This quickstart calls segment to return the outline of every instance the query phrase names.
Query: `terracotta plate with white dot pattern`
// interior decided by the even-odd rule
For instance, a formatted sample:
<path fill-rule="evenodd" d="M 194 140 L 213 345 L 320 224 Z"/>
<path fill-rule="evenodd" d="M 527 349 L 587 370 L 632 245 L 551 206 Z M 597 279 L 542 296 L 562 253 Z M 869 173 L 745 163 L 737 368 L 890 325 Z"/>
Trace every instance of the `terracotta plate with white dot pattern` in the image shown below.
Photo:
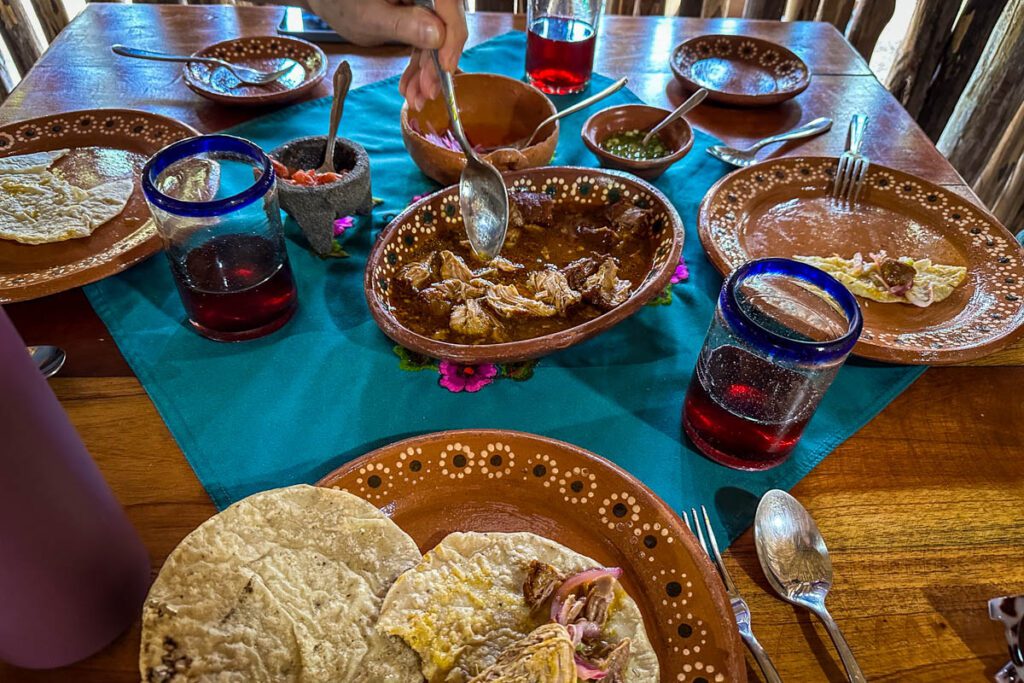
<path fill-rule="evenodd" d="M 810 72 L 806 64 L 789 49 L 766 40 L 739 35 L 706 35 L 687 40 L 676 47 L 671 58 L 670 65 L 676 77 L 683 85 L 692 90 L 703 88 L 708 90 L 707 100 L 740 106 L 764 106 L 777 104 L 798 95 L 809 86 Z"/>
<path fill-rule="evenodd" d="M 326 476 L 318 485 L 342 489 L 359 495 L 380 508 L 411 536 L 425 553 L 452 531 L 528 531 L 553 539 L 606 565 L 624 568 L 623 585 L 644 612 L 646 630 L 659 657 L 662 682 L 731 683 L 746 681 L 744 657 L 736 625 L 724 590 L 710 563 L 674 512 L 639 481 L 603 458 L 569 444 L 526 433 L 498 430 L 466 430 L 434 433 L 391 444 L 355 460 Z"/>
<path fill-rule="evenodd" d="M 96 229 L 91 236 L 54 243 L 31 245 L 0 239 L 0 304 L 37 298 L 87 284 L 119 272 L 162 249 L 162 245 L 138 182 L 122 212 Z M 117 168 L 123 162 L 124 152 L 132 153 L 130 170 L 137 176 L 145 160 L 171 142 L 199 134 L 193 128 L 169 118 L 141 111 L 118 109 L 97 109 L 58 114 L 0 126 L 0 157 L 69 148 L 100 148 L 103 155 L 92 168 L 81 170 L 97 183 L 102 179 L 110 180 L 121 177 Z M 54 164 L 57 169 L 74 154 Z"/>
<path fill-rule="evenodd" d="M 597 317 L 569 328 L 541 336 L 517 341 L 475 345 L 450 343 L 419 334 L 404 326 L 393 313 L 389 289 L 393 279 L 411 259 L 419 241 L 433 238 L 438 225 L 462 222 L 457 185 L 419 200 L 394 219 L 380 234 L 367 259 L 364 281 L 364 289 L 371 314 L 384 333 L 401 345 L 430 357 L 457 361 L 462 363 L 513 362 L 540 357 L 588 339 L 617 324 L 642 308 L 643 304 L 665 289 L 679 260 L 684 238 L 683 224 L 674 207 L 659 190 L 635 176 L 618 171 L 576 167 L 543 167 L 507 173 L 503 175 L 510 191 L 520 190 L 546 193 L 554 199 L 556 210 L 559 205 L 603 205 L 625 200 L 654 212 L 650 234 L 653 251 L 651 268 L 641 282 L 635 283 L 629 298 L 623 303 Z"/>
<path fill-rule="evenodd" d="M 790 257 L 797 255 L 850 257 L 856 252 L 867 253 L 882 250 L 895 257 L 930 258 L 937 263 L 967 267 L 967 279 L 945 300 L 922 309 L 908 304 L 887 304 L 858 298 L 864 317 L 864 329 L 853 354 L 887 362 L 919 364 L 953 364 L 979 358 L 1011 343 L 1024 334 L 1024 251 L 1011 234 L 989 213 L 956 193 L 907 173 L 872 164 L 856 207 L 852 209 L 829 198 L 837 159 L 825 157 L 798 157 L 772 160 L 733 172 L 718 182 L 703 199 L 699 216 L 699 235 L 706 253 L 717 269 L 725 275 L 749 259 L 771 256 Z"/>
<path fill-rule="evenodd" d="M 312 91 L 326 74 L 327 57 L 317 45 L 298 39 L 284 36 L 249 36 L 223 41 L 197 51 L 192 56 L 217 58 L 235 64 L 269 72 L 282 68 L 292 59 L 298 64 L 272 84 L 258 86 L 243 85 L 223 66 L 192 62 L 184 66 L 185 82 L 195 92 L 211 100 L 225 104 L 249 106 L 263 106 L 293 101 Z"/>

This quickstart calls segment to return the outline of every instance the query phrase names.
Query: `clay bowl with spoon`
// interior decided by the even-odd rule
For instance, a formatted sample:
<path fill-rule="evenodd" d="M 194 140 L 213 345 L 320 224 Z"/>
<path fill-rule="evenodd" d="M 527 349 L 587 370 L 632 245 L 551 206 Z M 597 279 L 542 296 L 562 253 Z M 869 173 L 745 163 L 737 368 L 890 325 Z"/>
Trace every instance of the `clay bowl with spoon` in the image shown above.
<path fill-rule="evenodd" d="M 333 223 L 336 218 L 353 214 L 367 214 L 372 210 L 369 159 L 363 147 L 356 142 L 337 136 L 345 98 L 352 79 L 352 73 L 348 62 L 342 62 L 335 73 L 333 80 L 334 91 L 328 135 L 297 138 L 274 149 L 269 155 L 278 163 L 278 193 L 281 206 L 297 223 L 316 253 L 322 256 L 330 255 L 333 244 Z M 284 177 L 281 166 L 289 173 L 290 177 Z"/>
<path fill-rule="evenodd" d="M 602 167 L 626 171 L 646 180 L 655 180 L 690 151 L 694 140 L 693 130 L 683 116 L 706 98 L 707 91 L 700 90 L 671 112 L 655 107 L 639 104 L 615 106 L 597 112 L 586 121 L 581 132 L 584 143 L 597 158 Z"/>

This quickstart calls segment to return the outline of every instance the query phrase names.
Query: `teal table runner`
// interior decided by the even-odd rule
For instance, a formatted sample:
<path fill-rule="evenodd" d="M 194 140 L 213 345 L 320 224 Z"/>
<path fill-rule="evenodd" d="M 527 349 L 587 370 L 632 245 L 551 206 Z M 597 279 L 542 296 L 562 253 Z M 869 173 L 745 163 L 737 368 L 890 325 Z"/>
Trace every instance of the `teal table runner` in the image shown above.
<path fill-rule="evenodd" d="M 698 132 L 692 151 L 655 183 L 676 205 L 686 227 L 685 256 L 690 272 L 681 267 L 669 292 L 623 323 L 596 338 L 532 364 L 479 368 L 470 376 L 455 365 L 434 363 L 395 348 L 371 320 L 361 286 L 365 259 L 375 234 L 414 197 L 438 189 L 410 160 L 400 139 L 397 77 L 354 90 L 348 96 L 340 131 L 364 146 L 370 155 L 374 195 L 384 200 L 371 218 L 359 218 L 340 240 L 351 257 L 322 260 L 310 252 L 295 225 L 287 222 L 289 255 L 299 291 L 299 312 L 285 328 L 260 340 L 230 345 L 209 341 L 188 330 L 166 259 L 161 254 L 122 274 L 87 287 L 87 295 L 159 411 L 206 490 L 220 508 L 256 491 L 301 482 L 312 482 L 339 465 L 381 445 L 421 433 L 454 428 L 505 428 L 533 432 L 573 443 L 611 459 L 641 479 L 675 509 L 706 502 L 732 538 L 748 526 L 758 497 L 769 488 L 790 488 L 917 377 L 921 369 L 850 362 L 840 373 L 789 462 L 763 473 L 736 472 L 709 461 L 690 448 L 681 432 L 681 409 L 687 383 L 711 316 L 722 279 L 703 255 L 696 231 L 697 206 L 709 187 L 730 169 L 704 152 L 716 140 Z M 291 138 L 322 133 L 328 120 L 329 99 L 303 103 L 236 127 L 230 132 L 251 139 L 268 150 Z M 524 35 L 511 32 L 467 51 L 461 66 L 468 71 L 492 71 L 519 77 L 523 72 Z M 591 109 L 563 120 L 555 164 L 595 166 L 596 161 L 581 143 L 579 132 Z M 601 106 L 638 100 L 625 89 Z M 610 79 L 596 76 L 592 88 L 604 87 Z"/>

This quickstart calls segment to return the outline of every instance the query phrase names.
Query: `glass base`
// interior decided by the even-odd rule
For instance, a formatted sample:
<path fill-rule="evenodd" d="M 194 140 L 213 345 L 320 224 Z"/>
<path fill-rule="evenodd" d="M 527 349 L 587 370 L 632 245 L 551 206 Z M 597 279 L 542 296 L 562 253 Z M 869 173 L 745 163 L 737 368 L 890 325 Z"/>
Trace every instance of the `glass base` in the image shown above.
<path fill-rule="evenodd" d="M 563 86 L 553 85 L 546 81 L 534 78 L 527 74 L 527 82 L 546 94 L 551 95 L 568 95 L 581 93 L 587 89 L 590 83 L 589 79 L 578 85 L 568 86 Z"/>
<path fill-rule="evenodd" d="M 752 460 L 739 458 L 718 449 L 705 440 L 700 433 L 689 421 L 684 410 L 683 421 L 684 432 L 699 452 L 712 461 L 732 469 L 747 471 L 762 471 L 774 468 L 787 461 L 792 451 L 779 454 L 776 458 L 761 460 Z"/>
<path fill-rule="evenodd" d="M 277 331 L 290 321 L 297 309 L 297 300 L 292 300 L 296 302 L 284 311 L 281 315 L 269 322 L 259 327 L 240 331 L 225 331 L 212 329 L 201 325 L 189 318 L 188 323 L 199 335 L 214 341 L 225 342 L 236 342 L 256 339 Z"/>

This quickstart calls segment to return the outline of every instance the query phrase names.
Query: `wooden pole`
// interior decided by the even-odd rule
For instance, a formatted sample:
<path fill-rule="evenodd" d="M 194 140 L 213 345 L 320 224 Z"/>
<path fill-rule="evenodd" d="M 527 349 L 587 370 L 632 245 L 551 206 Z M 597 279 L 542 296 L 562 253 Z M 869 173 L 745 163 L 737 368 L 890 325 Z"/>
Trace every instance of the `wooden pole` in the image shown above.
<path fill-rule="evenodd" d="M 1018 113 L 1024 105 L 1024 0 L 1009 0 L 998 21 L 971 77 L 938 142 L 938 148 L 972 186 L 980 180 L 987 164 L 995 166 L 996 171 L 991 170 L 986 173 L 984 187 L 989 196 L 981 198 L 991 205 L 999 200 L 986 188 L 997 185 L 990 178 L 1011 176 L 1021 160 L 1013 157 L 1014 145 L 999 143 L 1004 140 L 1019 140 L 1024 134 L 1024 126 Z"/>
<path fill-rule="evenodd" d="M 927 91 L 942 55 L 952 36 L 952 28 L 961 4 L 961 0 L 932 0 L 918 4 L 885 85 L 915 119 L 921 112 Z"/>
<path fill-rule="evenodd" d="M 29 21 L 29 15 L 23 0 L 0 0 L 0 34 L 6 43 L 17 68 L 23 77 L 41 56 L 43 50 L 31 28 Z"/>
<path fill-rule="evenodd" d="M 869 61 L 882 31 L 891 19 L 895 11 L 896 0 L 858 0 L 855 4 L 852 16 L 846 31 L 846 37 L 853 45 L 865 60 Z"/>
<path fill-rule="evenodd" d="M 59 0 L 31 0 L 31 4 L 35 12 L 47 41 L 52 42 L 60 32 L 69 22 L 69 18 L 63 2 Z"/>
<path fill-rule="evenodd" d="M 988 41 L 995 24 L 1008 0 L 967 0 L 962 10 L 932 78 L 923 104 L 917 118 L 920 125 L 933 140 L 937 140 L 950 117 Z"/>
<path fill-rule="evenodd" d="M 677 16 L 686 17 L 700 17 L 703 6 L 703 0 L 681 0 L 679 7 L 677 11 Z"/>
<path fill-rule="evenodd" d="M 821 0 L 815 16 L 815 21 L 824 21 L 834 24 L 842 33 L 846 28 L 852 15 L 855 0 Z"/>
<path fill-rule="evenodd" d="M 703 0 L 703 2 L 700 16 L 703 18 L 722 17 L 727 16 L 727 4 L 726 0 Z"/>
<path fill-rule="evenodd" d="M 743 10 L 743 18 L 778 20 L 781 19 L 785 10 L 786 0 L 746 0 Z"/>
<path fill-rule="evenodd" d="M 974 188 L 979 197 L 989 205 L 995 215 L 1015 233 L 1024 228 L 1024 134 L 1024 106 L 1019 109 L 983 168 Z"/>
<path fill-rule="evenodd" d="M 787 21 L 810 21 L 814 19 L 817 14 L 819 0 L 787 0 L 784 18 Z"/>

